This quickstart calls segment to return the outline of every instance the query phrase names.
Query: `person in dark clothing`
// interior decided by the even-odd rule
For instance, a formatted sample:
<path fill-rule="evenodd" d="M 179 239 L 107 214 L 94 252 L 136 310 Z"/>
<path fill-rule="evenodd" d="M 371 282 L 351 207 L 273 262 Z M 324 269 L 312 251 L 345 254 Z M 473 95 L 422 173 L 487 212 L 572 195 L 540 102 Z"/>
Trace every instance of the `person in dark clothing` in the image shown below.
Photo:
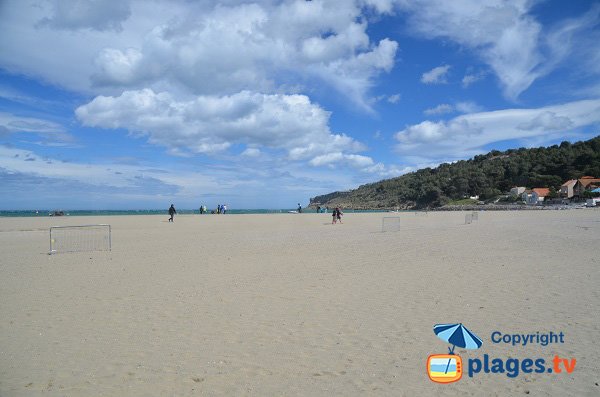
<path fill-rule="evenodd" d="M 176 210 L 173 204 L 172 203 L 168 211 L 169 215 L 170 215 L 169 222 L 174 222 L 174 215 L 176 214 Z"/>
<path fill-rule="evenodd" d="M 339 208 L 338 206 L 335 211 L 337 220 L 338 220 L 341 225 L 342 221 L 341 218 L 343 214 Z"/>
<path fill-rule="evenodd" d="M 298 213 L 302 213 L 302 208 L 299 202 L 298 204 Z"/>

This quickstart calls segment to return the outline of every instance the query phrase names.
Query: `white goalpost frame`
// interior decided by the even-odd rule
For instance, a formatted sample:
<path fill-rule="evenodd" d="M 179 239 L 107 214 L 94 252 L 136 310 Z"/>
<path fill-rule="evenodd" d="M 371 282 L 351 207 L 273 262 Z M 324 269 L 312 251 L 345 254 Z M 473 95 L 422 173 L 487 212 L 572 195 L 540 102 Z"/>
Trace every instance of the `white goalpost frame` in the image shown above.
<path fill-rule="evenodd" d="M 474 221 L 478 221 L 478 212 L 475 212 L 475 210 L 472 214 L 472 220 Z"/>
<path fill-rule="evenodd" d="M 101 251 L 112 251 L 112 229 L 110 224 L 89 224 L 87 225 L 57 226 L 50 227 L 49 232 L 49 241 L 50 249 L 49 254 L 53 254 L 61 252 L 78 252 Z M 83 235 L 75 236 L 71 241 L 71 247 L 68 246 L 69 242 L 63 242 L 61 237 L 60 244 L 57 244 L 57 238 L 60 232 L 67 232 L 70 230 L 84 230 L 87 228 L 89 230 L 106 230 L 97 235 L 103 234 L 99 239 L 91 238 L 89 234 L 87 236 Z M 88 240 L 84 238 L 88 236 Z M 57 248 L 61 246 L 61 250 Z M 62 247 L 67 245 L 67 248 Z M 96 243 L 101 243 L 97 245 Z"/>
<path fill-rule="evenodd" d="M 471 224 L 473 219 L 473 215 L 471 212 L 470 214 L 466 214 L 465 217 L 465 224 Z"/>
<path fill-rule="evenodd" d="M 385 226 L 386 222 L 386 219 L 391 220 L 395 220 L 396 223 L 395 224 L 397 225 L 395 230 L 391 230 L 394 231 L 400 231 L 400 217 L 383 217 L 382 220 L 382 227 L 381 232 L 386 232 Z"/>

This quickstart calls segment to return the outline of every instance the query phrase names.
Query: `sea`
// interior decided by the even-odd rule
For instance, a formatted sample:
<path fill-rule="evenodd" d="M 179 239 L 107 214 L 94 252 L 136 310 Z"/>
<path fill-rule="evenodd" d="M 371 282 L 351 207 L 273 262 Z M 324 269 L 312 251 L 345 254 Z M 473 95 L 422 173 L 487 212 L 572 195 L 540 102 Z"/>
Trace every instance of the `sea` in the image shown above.
<path fill-rule="evenodd" d="M 65 216 L 108 216 L 131 215 L 164 215 L 169 212 L 163 209 L 159 210 L 154 210 L 62 210 Z M 47 217 L 54 214 L 55 210 L 0 210 L 0 217 Z M 296 208 L 288 209 L 228 209 L 226 215 L 245 214 L 282 214 L 296 211 Z M 348 213 L 389 212 L 385 210 L 360 210 L 344 209 L 343 212 Z M 177 209 L 177 215 L 194 214 L 199 214 L 199 210 L 183 209 Z M 302 213 L 316 213 L 315 209 L 303 209 Z"/>

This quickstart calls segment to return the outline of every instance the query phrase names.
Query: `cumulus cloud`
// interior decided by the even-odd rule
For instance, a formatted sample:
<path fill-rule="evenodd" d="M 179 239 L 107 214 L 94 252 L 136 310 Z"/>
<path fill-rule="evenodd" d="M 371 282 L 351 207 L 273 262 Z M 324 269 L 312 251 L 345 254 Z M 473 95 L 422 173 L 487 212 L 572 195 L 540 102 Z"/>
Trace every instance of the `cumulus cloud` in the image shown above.
<path fill-rule="evenodd" d="M 316 158 L 311 159 L 309 163 L 314 166 L 329 165 L 342 162 L 347 163 L 354 167 L 359 168 L 364 168 L 370 166 L 374 164 L 373 160 L 369 157 L 360 155 L 352 154 L 346 154 L 339 152 L 335 152 L 322 155 L 314 157 Z"/>
<path fill-rule="evenodd" d="M 434 158 L 465 158 L 482 151 L 484 146 L 489 144 L 507 140 L 539 138 L 544 137 L 548 134 L 559 132 L 566 134 L 576 129 L 589 126 L 597 126 L 600 122 L 600 100 L 585 100 L 535 109 L 511 109 L 462 115 L 448 121 L 433 122 L 428 120 L 408 127 L 395 134 L 395 139 L 399 142 L 396 149 L 399 153 L 409 156 L 416 155 Z"/>
<path fill-rule="evenodd" d="M 446 77 L 448 72 L 450 68 L 450 65 L 441 65 L 443 66 L 436 67 L 429 71 L 422 74 L 421 78 L 421 82 L 425 84 L 440 84 L 447 83 Z"/>
<path fill-rule="evenodd" d="M 395 177 L 414 170 L 412 167 L 400 167 L 393 165 L 386 166 L 386 165 L 380 162 L 375 163 L 375 162 L 371 157 L 362 155 L 352 154 L 345 154 L 341 152 L 333 152 L 318 156 L 317 156 L 310 160 L 309 164 L 315 167 L 327 166 L 331 169 L 334 169 L 339 166 L 345 166 L 350 167 L 364 174 L 369 174 L 377 179 Z"/>
<path fill-rule="evenodd" d="M 227 96 L 199 96 L 186 101 L 176 99 L 168 93 L 156 93 L 149 88 L 138 91 L 127 91 L 117 97 L 100 96 L 75 110 L 77 117 L 86 126 L 109 128 L 125 128 L 133 133 L 148 136 L 149 142 L 163 146 L 177 153 L 212 153 L 224 150 L 234 144 L 239 144 L 285 150 L 292 160 L 306 159 L 335 150 L 353 152 L 363 150 L 365 146 L 345 135 L 332 133 L 328 125 L 330 113 L 310 101 L 308 97 L 302 95 L 258 94 L 245 91 Z"/>
<path fill-rule="evenodd" d="M 3 15 L 6 23 L 0 26 L 0 67 L 39 77 L 67 88 L 99 94 L 117 95 L 124 90 L 148 88 L 197 95 L 228 95 L 244 90 L 269 93 L 290 92 L 289 87 L 320 86 L 324 84 L 342 94 L 357 106 L 370 111 L 369 103 L 365 99 L 379 74 L 388 72 L 393 68 L 398 44 L 387 37 L 374 42 L 369 38 L 365 6 L 377 14 L 391 11 L 390 1 L 367 0 L 324 2 L 320 1 L 244 2 L 206 0 L 201 2 L 138 1 L 112 3 L 82 0 L 69 2 L 57 0 L 51 3 L 7 2 Z"/>

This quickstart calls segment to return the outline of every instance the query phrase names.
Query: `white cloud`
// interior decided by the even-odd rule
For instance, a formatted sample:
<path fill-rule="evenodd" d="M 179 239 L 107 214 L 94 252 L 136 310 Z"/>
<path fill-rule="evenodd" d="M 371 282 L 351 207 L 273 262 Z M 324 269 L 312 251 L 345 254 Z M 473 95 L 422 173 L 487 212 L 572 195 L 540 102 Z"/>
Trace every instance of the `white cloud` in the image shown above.
<path fill-rule="evenodd" d="M 433 108 L 426 109 L 423 114 L 430 115 L 438 115 L 447 113 L 451 113 L 454 111 L 454 107 L 452 105 L 446 104 L 440 104 Z"/>
<path fill-rule="evenodd" d="M 395 104 L 399 102 L 401 98 L 401 94 L 395 94 L 388 96 L 387 101 L 390 103 Z"/>
<path fill-rule="evenodd" d="M 564 131 L 573 127 L 574 123 L 567 115 L 558 115 L 553 111 L 548 111 L 540 113 L 532 119 L 517 125 L 516 128 L 524 131 L 541 130 L 548 132 Z"/>
<path fill-rule="evenodd" d="M 386 38 L 374 43 L 369 39 L 363 7 L 369 6 L 375 12 L 388 13 L 392 4 L 386 0 L 327 1 L 242 2 L 205 0 L 201 2 L 132 0 L 115 4 L 97 1 L 75 1 L 70 8 L 65 2 L 38 3 L 34 0 L 7 1 L 3 6 L 3 23 L 0 27 L 0 67 L 39 78 L 66 88 L 96 94 L 118 95 L 124 90 L 151 88 L 157 91 L 169 90 L 174 95 L 228 95 L 244 90 L 268 93 L 289 93 L 288 87 L 326 84 L 365 110 L 371 109 L 365 99 L 379 73 L 389 72 L 393 68 L 398 43 Z"/>
<path fill-rule="evenodd" d="M 443 66 L 436 67 L 429 71 L 422 74 L 421 78 L 421 82 L 425 84 L 440 84 L 447 83 L 446 76 L 450 68 L 450 65 L 441 65 Z"/>
<path fill-rule="evenodd" d="M 6 147 L 0 145 L 0 167 L 9 172 L 18 172 L 42 177 L 55 178 L 66 178 L 84 183 L 89 183 L 95 185 L 102 185 L 120 187 L 126 187 L 131 183 L 128 179 L 138 174 L 132 166 L 120 166 L 119 169 L 123 174 L 115 174 L 114 170 L 107 169 L 106 165 L 92 165 L 86 164 L 66 163 L 58 160 L 40 156 L 31 151 Z"/>
<path fill-rule="evenodd" d="M 335 169 L 339 166 L 348 166 L 364 174 L 370 174 L 378 179 L 398 176 L 414 170 L 413 167 L 400 167 L 393 165 L 387 166 L 381 162 L 375 163 L 371 157 L 353 154 L 346 154 L 339 152 L 333 152 L 318 156 L 317 156 L 309 161 L 309 164 L 315 167 L 327 166 L 331 169 Z"/>
<path fill-rule="evenodd" d="M 457 112 L 464 113 L 471 113 L 480 112 L 484 109 L 482 107 L 471 101 L 466 101 L 464 102 L 460 102 L 456 103 L 454 107 Z"/>
<path fill-rule="evenodd" d="M 129 48 L 124 51 L 116 49 L 108 48 L 100 51 L 94 62 L 99 70 L 90 77 L 94 83 L 100 85 L 131 85 L 142 80 L 145 76 L 141 69 L 142 55 L 140 51 L 133 48 Z"/>
<path fill-rule="evenodd" d="M 240 154 L 243 156 L 254 158 L 258 157 L 261 155 L 261 151 L 259 149 L 255 148 L 247 148 Z"/>
<path fill-rule="evenodd" d="M 0 112 L 0 125 L 5 127 L 8 132 L 16 133 L 19 132 L 30 132 L 42 134 L 61 134 L 65 132 L 65 130 L 63 126 L 57 123 L 42 119 L 16 116 L 9 113 L 4 113 Z"/>
<path fill-rule="evenodd" d="M 475 73 L 467 74 L 463 77 L 462 81 L 462 85 L 464 88 L 468 88 L 468 87 L 476 82 L 481 80 L 485 77 L 485 73 L 481 72 L 479 73 Z"/>
<path fill-rule="evenodd" d="M 565 135 L 583 127 L 596 126 L 600 123 L 600 99 L 573 102 L 535 109 L 511 109 L 462 115 L 448 121 L 433 122 L 427 121 L 408 127 L 396 133 L 395 138 L 399 143 L 395 149 L 400 153 L 407 156 L 456 159 L 468 157 L 482 151 L 484 146 L 493 143 L 509 140 L 539 138 L 545 137 L 553 139 L 549 134 L 558 132 Z"/>
<path fill-rule="evenodd" d="M 470 101 L 464 102 L 458 102 L 454 105 L 448 104 L 441 104 L 431 108 L 425 110 L 423 114 L 430 115 L 439 115 L 456 112 L 463 113 L 473 113 L 482 111 L 481 107 L 475 103 Z"/>
<path fill-rule="evenodd" d="M 541 26 L 528 12 L 534 2 L 527 0 L 518 0 L 510 2 L 499 0 L 458 0 L 450 2 L 443 0 L 418 0 L 416 1 L 400 1 L 400 7 L 409 12 L 409 19 L 412 32 L 430 38 L 448 38 L 462 45 L 475 50 L 497 75 L 501 83 L 506 96 L 514 99 L 542 74 L 538 69 L 544 60 L 538 48 Z"/>
<path fill-rule="evenodd" d="M 347 136 L 331 132 L 328 125 L 330 113 L 310 101 L 308 97 L 301 95 L 273 95 L 257 94 L 246 91 L 227 96 L 200 96 L 184 101 L 175 99 L 168 93 L 156 93 L 149 89 L 137 91 L 127 91 L 117 97 L 100 96 L 75 110 L 77 117 L 86 126 L 109 128 L 125 128 L 133 133 L 148 136 L 149 142 L 166 147 L 177 153 L 211 153 L 224 150 L 233 144 L 245 144 L 256 148 L 261 147 L 286 150 L 290 159 L 299 160 L 334 151 L 356 152 L 364 149 L 363 145 Z"/>
<path fill-rule="evenodd" d="M 37 118 L 17 116 L 9 113 L 0 112 L 0 131 L 7 135 L 9 134 L 24 133 L 33 133 L 49 141 L 43 143 L 46 145 L 62 145 L 68 142 L 72 142 L 73 138 L 61 124 L 51 121 Z"/>
<path fill-rule="evenodd" d="M 356 168 L 364 168 L 373 165 L 373 161 L 370 157 L 366 156 L 359 155 L 353 154 L 346 154 L 339 152 L 333 152 L 318 156 L 317 156 L 309 161 L 310 165 L 317 166 L 330 165 L 340 163 L 346 163 Z"/>
<path fill-rule="evenodd" d="M 472 50 L 487 64 L 498 79 L 504 94 L 508 99 L 515 100 L 539 78 L 548 74 L 561 65 L 571 68 L 575 67 L 585 74 L 600 74 L 600 53 L 597 43 L 600 38 L 597 27 L 600 10 L 599 4 L 592 5 L 589 11 L 579 17 L 566 20 L 555 26 L 543 27 L 530 12 L 539 1 L 525 0 L 506 1 L 502 0 L 398 0 L 397 5 L 407 13 L 410 33 L 432 39 L 449 39 L 462 46 Z M 463 87 L 467 87 L 485 77 L 485 72 L 465 74 L 462 81 Z"/>
<path fill-rule="evenodd" d="M 37 154 L 32 151 L 12 148 L 0 145 L 0 183 L 7 192 L 4 202 L 5 208 L 24 209 L 53 207 L 66 209 L 147 208 L 159 208 L 173 201 L 178 209 L 195 208 L 202 203 L 211 206 L 225 202 L 233 208 L 283 208 L 298 202 L 306 203 L 308 197 L 336 190 L 344 190 L 354 187 L 358 181 L 371 180 L 366 170 L 350 168 L 341 173 L 337 167 L 306 167 L 306 163 L 288 162 L 279 160 L 251 161 L 244 157 L 238 157 L 227 163 L 216 161 L 199 166 L 182 162 L 177 166 L 169 166 L 168 171 L 154 163 L 135 164 L 132 160 L 125 163 L 107 158 L 101 163 L 65 162 Z M 359 158 L 349 159 L 358 165 L 369 162 Z"/>

